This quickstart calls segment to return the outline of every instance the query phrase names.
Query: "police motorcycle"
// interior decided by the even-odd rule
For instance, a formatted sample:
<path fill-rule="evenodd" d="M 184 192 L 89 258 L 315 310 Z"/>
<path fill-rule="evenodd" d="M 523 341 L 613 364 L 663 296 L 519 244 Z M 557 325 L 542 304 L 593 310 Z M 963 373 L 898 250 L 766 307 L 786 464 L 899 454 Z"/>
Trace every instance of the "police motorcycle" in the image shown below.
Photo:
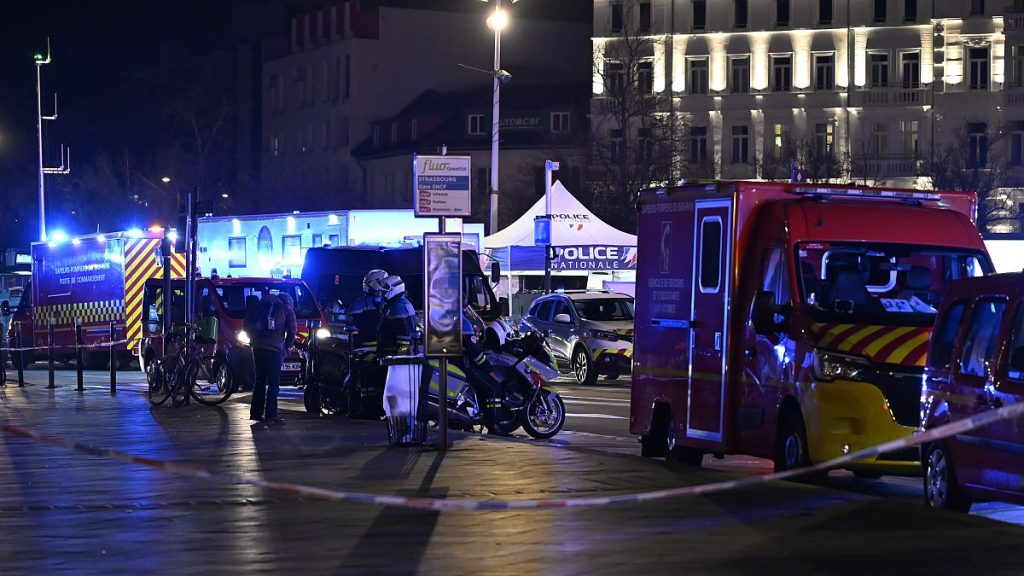
<path fill-rule="evenodd" d="M 476 426 L 483 426 L 497 433 L 508 434 L 522 427 L 527 434 L 536 439 L 547 439 L 556 435 L 563 427 L 566 413 L 565 404 L 556 390 L 547 384 L 558 375 L 553 355 L 539 332 L 529 332 L 517 338 L 508 338 L 496 352 L 490 350 L 486 354 L 494 371 L 502 383 L 503 401 L 501 422 L 491 422 L 475 389 L 470 382 L 471 376 L 459 366 L 449 362 L 447 372 L 447 395 L 446 402 L 449 429 L 469 430 Z M 431 359 L 424 371 L 423 379 L 429 379 L 427 384 L 426 409 L 431 418 L 437 418 L 440 384 L 439 362 Z"/>

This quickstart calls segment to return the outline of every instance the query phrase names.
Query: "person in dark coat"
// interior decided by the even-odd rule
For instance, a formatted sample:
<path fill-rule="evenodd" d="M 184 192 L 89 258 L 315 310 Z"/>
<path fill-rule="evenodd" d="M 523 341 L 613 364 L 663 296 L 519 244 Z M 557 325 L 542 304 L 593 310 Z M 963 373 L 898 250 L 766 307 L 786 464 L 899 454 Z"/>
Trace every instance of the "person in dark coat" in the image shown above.
<path fill-rule="evenodd" d="M 274 424 L 282 422 L 278 415 L 278 398 L 281 368 L 286 350 L 293 346 L 296 335 L 296 321 L 291 297 L 282 292 L 278 295 L 268 294 L 261 299 L 258 314 L 267 314 L 273 325 L 267 333 L 254 332 L 250 337 L 254 363 L 255 381 L 249 419 Z"/>

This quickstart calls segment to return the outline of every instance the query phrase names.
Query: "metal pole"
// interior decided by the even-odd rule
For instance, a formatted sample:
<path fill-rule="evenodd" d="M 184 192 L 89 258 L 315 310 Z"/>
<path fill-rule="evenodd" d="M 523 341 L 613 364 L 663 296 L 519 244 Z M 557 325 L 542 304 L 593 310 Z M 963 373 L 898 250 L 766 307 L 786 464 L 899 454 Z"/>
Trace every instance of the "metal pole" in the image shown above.
<path fill-rule="evenodd" d="M 76 363 L 77 381 L 77 391 L 84 391 L 84 374 L 83 376 L 84 358 L 83 340 L 81 318 L 77 318 L 75 322 Z"/>
<path fill-rule="evenodd" d="M 554 229 L 550 224 L 551 207 L 552 200 L 551 196 L 552 180 L 552 172 L 559 169 L 559 163 L 548 160 L 545 163 L 545 215 L 548 220 L 548 225 L 549 235 L 547 244 L 545 246 L 545 273 L 543 287 L 545 293 L 551 293 L 551 261 L 549 254 L 551 244 L 550 231 Z"/>
<path fill-rule="evenodd" d="M 164 342 L 170 332 L 171 322 L 170 312 L 171 292 L 171 273 L 172 261 L 171 254 L 173 245 L 167 235 L 167 230 L 165 227 L 161 248 L 163 271 L 162 283 L 163 305 L 161 333 L 160 341 Z M 164 353 L 161 348 L 160 357 L 162 357 Z"/>
<path fill-rule="evenodd" d="M 116 372 L 117 364 L 115 356 L 115 348 L 114 344 L 116 337 L 116 321 L 110 321 L 109 335 L 110 339 L 109 348 L 109 362 L 110 384 L 110 391 L 111 395 L 116 394 Z"/>
<path fill-rule="evenodd" d="M 495 25 L 493 81 L 492 110 L 492 133 L 490 191 L 490 207 L 489 234 L 494 234 L 498 229 L 499 145 L 499 118 L 500 84 L 498 74 L 500 67 L 500 41 L 501 31 L 500 26 Z M 495 0 L 495 11 L 496 15 L 501 9 L 501 0 Z"/>
<path fill-rule="evenodd" d="M 54 372 L 55 356 L 54 344 L 55 336 L 55 322 L 53 317 L 50 317 L 48 325 L 48 388 L 55 388 L 55 376 Z"/>
<path fill-rule="evenodd" d="M 38 150 L 38 194 L 40 237 L 41 242 L 47 242 L 47 237 L 45 219 L 45 196 L 44 179 L 43 156 L 42 129 L 41 94 L 41 67 L 44 62 L 36 60 L 37 74 L 37 128 Z"/>
<path fill-rule="evenodd" d="M 443 357 L 439 361 L 439 389 L 438 408 L 439 444 L 438 449 L 441 451 L 446 451 L 449 445 L 448 432 L 447 397 L 447 359 Z M 446 228 L 445 217 L 439 217 L 439 232 L 443 234 L 446 233 Z M 426 293 L 424 297 L 429 297 Z"/>
<path fill-rule="evenodd" d="M 22 325 L 20 321 L 16 325 L 16 330 L 15 335 L 17 348 L 19 348 L 18 353 L 19 361 L 17 364 L 18 377 L 19 387 L 25 387 L 24 374 L 25 357 L 22 341 Z"/>

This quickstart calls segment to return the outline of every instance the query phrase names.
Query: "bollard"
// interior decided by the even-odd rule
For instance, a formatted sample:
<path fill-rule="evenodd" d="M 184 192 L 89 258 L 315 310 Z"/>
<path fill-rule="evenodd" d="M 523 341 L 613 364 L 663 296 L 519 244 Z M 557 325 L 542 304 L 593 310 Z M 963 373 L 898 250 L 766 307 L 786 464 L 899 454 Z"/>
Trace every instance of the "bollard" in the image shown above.
<path fill-rule="evenodd" d="M 116 369 L 117 365 L 115 355 L 115 347 L 114 343 L 116 338 L 116 325 L 115 321 L 111 321 L 109 334 L 110 338 L 109 364 L 110 374 L 110 391 L 111 395 L 116 394 Z"/>
<path fill-rule="evenodd" d="M 53 317 L 49 318 L 48 331 L 48 388 L 55 388 L 55 350 L 54 346 L 55 336 L 55 321 Z"/>
<path fill-rule="evenodd" d="M 17 364 L 19 387 L 25 387 L 24 376 L 24 371 L 25 359 L 22 341 L 22 325 L 19 321 L 16 325 L 16 333 L 15 331 L 16 345 L 18 349 L 19 362 Z"/>
<path fill-rule="evenodd" d="M 77 379 L 77 391 L 84 391 L 84 377 L 83 373 L 84 365 L 84 355 L 81 319 L 77 318 L 75 325 L 76 361 Z"/>

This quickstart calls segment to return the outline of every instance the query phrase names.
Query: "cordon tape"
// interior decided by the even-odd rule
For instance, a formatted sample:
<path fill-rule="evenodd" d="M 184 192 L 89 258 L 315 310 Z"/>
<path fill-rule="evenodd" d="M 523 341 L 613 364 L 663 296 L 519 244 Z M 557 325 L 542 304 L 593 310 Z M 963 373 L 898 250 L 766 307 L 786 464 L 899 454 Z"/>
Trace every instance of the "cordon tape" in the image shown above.
<path fill-rule="evenodd" d="M 356 502 L 382 506 L 438 511 L 504 510 L 596 507 L 617 504 L 636 503 L 678 497 L 710 494 L 750 487 L 837 467 L 847 463 L 915 445 L 937 441 L 1003 420 L 1024 415 L 1024 403 L 1017 403 L 984 412 L 902 438 L 848 454 L 838 458 L 806 467 L 762 476 L 753 476 L 736 480 L 605 497 L 583 497 L 562 499 L 520 500 L 443 499 L 437 498 L 392 496 L 350 491 L 339 491 L 304 485 L 269 481 L 233 474 L 215 473 L 196 466 L 143 457 L 41 434 L 27 429 L 7 424 L 0 425 L 0 430 L 6 433 L 100 457 L 104 457 L 224 484 L 249 485 L 272 491 L 278 491 L 309 498 L 340 502 Z"/>

